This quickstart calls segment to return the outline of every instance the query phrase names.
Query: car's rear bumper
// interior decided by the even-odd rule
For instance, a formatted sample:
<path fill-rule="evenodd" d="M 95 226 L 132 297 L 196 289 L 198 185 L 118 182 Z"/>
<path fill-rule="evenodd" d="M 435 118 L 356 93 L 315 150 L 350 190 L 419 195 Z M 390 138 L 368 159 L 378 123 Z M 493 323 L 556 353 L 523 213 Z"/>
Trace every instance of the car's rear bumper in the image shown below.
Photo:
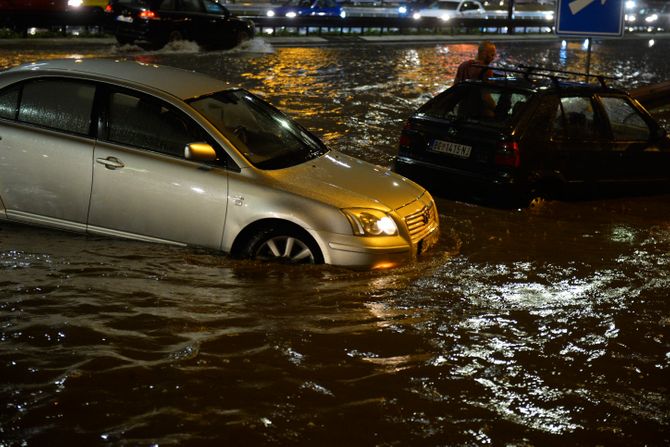
<path fill-rule="evenodd" d="M 395 158 L 394 171 L 422 185 L 437 195 L 444 196 L 466 196 L 504 201 L 521 198 L 527 196 L 527 186 L 510 173 L 502 171 L 496 172 L 475 172 L 456 169 L 406 157 L 400 156 Z"/>

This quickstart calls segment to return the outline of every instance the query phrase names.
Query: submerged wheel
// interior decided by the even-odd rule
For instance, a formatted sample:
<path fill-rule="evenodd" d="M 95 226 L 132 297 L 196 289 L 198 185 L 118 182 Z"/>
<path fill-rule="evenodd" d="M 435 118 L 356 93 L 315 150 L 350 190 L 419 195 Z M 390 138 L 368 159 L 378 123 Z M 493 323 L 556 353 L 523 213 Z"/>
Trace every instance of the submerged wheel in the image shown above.
<path fill-rule="evenodd" d="M 176 42 L 184 40 L 184 37 L 181 31 L 177 30 L 172 30 L 168 35 L 168 43 L 171 42 Z"/>
<path fill-rule="evenodd" d="M 256 233 L 249 241 L 245 250 L 245 257 L 252 259 L 290 264 L 314 264 L 323 263 L 323 257 L 316 243 L 310 235 L 304 231 L 296 228 L 286 226 L 277 228 L 267 228 Z"/>
<path fill-rule="evenodd" d="M 246 31 L 242 30 L 237 31 L 236 40 L 236 45 L 239 45 L 245 42 L 250 40 L 251 38 L 250 34 Z"/>

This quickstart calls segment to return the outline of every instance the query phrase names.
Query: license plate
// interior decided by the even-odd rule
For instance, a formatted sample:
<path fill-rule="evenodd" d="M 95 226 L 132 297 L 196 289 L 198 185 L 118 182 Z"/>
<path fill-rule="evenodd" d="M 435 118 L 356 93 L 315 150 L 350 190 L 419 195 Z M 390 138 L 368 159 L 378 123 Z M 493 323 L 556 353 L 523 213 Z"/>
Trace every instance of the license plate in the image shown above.
<path fill-rule="evenodd" d="M 455 156 L 463 158 L 468 158 L 471 153 L 471 146 L 468 146 L 441 140 L 434 140 L 431 150 L 437 152 L 444 153 Z"/>
<path fill-rule="evenodd" d="M 128 23 L 133 23 L 133 18 L 131 17 L 120 15 L 115 19 L 118 21 Z"/>

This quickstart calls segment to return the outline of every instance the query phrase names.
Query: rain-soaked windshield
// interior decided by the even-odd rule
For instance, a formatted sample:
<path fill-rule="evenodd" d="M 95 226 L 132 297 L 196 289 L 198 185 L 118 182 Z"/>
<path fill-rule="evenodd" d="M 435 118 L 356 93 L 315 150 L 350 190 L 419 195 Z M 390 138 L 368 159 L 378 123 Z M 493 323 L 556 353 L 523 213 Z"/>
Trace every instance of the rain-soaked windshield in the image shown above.
<path fill-rule="evenodd" d="M 259 98 L 244 90 L 230 90 L 217 93 L 191 101 L 190 105 L 204 116 L 235 145 L 250 163 L 261 169 L 280 169 L 301 163 L 321 155 L 328 150 L 323 143 L 285 115 Z"/>

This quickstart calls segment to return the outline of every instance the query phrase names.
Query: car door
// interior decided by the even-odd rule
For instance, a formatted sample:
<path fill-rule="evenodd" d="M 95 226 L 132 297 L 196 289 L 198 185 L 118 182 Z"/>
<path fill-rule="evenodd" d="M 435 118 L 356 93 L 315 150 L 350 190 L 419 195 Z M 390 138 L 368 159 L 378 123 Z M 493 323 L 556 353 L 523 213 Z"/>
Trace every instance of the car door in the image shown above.
<path fill-rule="evenodd" d="M 563 95 L 557 103 L 551 126 L 551 131 L 552 152 L 549 166 L 556 172 L 570 185 L 577 187 L 584 184 L 593 185 L 603 180 L 610 168 L 604 163 L 603 152 L 605 145 L 604 130 L 594 110 L 593 102 L 591 96 L 574 95 Z"/>
<path fill-rule="evenodd" d="M 659 145 L 650 121 L 649 117 L 642 113 L 625 95 L 600 95 L 599 100 L 609 125 L 611 139 L 607 144 L 611 169 L 609 173 L 611 180 L 622 184 L 633 183 L 649 183 L 666 182 L 670 177 L 670 154 L 667 148 Z"/>
<path fill-rule="evenodd" d="M 89 232 L 108 234 L 143 240 L 189 244 L 219 249 L 226 217 L 228 178 L 224 167 L 186 160 L 183 155 L 185 144 L 205 141 L 208 137 L 200 126 L 187 115 L 161 100 L 135 92 L 122 90 L 110 90 L 107 96 L 106 128 L 94 151 L 93 180 L 88 226 Z"/>
<path fill-rule="evenodd" d="M 324 16 L 338 16 L 339 14 L 336 1 L 334 0 L 317 0 L 313 3 L 311 15 Z"/>
<path fill-rule="evenodd" d="M 483 7 L 478 2 L 466 0 L 462 2 L 459 6 L 459 12 L 463 17 L 470 18 L 475 18 L 479 17 L 483 15 L 484 11 Z"/>
<path fill-rule="evenodd" d="M 196 41 L 201 44 L 222 44 L 232 39 L 232 32 L 227 20 L 225 8 L 216 2 L 197 0 L 176 0 L 179 5 L 179 15 L 183 20 L 183 26 L 187 28 L 187 34 Z"/>
<path fill-rule="evenodd" d="M 91 134 L 92 112 L 96 88 L 94 84 L 67 79 L 46 78 L 28 81 L 0 92 L 0 181 L 0 196 L 10 219 L 84 232 L 90 196 L 94 139 Z"/>

